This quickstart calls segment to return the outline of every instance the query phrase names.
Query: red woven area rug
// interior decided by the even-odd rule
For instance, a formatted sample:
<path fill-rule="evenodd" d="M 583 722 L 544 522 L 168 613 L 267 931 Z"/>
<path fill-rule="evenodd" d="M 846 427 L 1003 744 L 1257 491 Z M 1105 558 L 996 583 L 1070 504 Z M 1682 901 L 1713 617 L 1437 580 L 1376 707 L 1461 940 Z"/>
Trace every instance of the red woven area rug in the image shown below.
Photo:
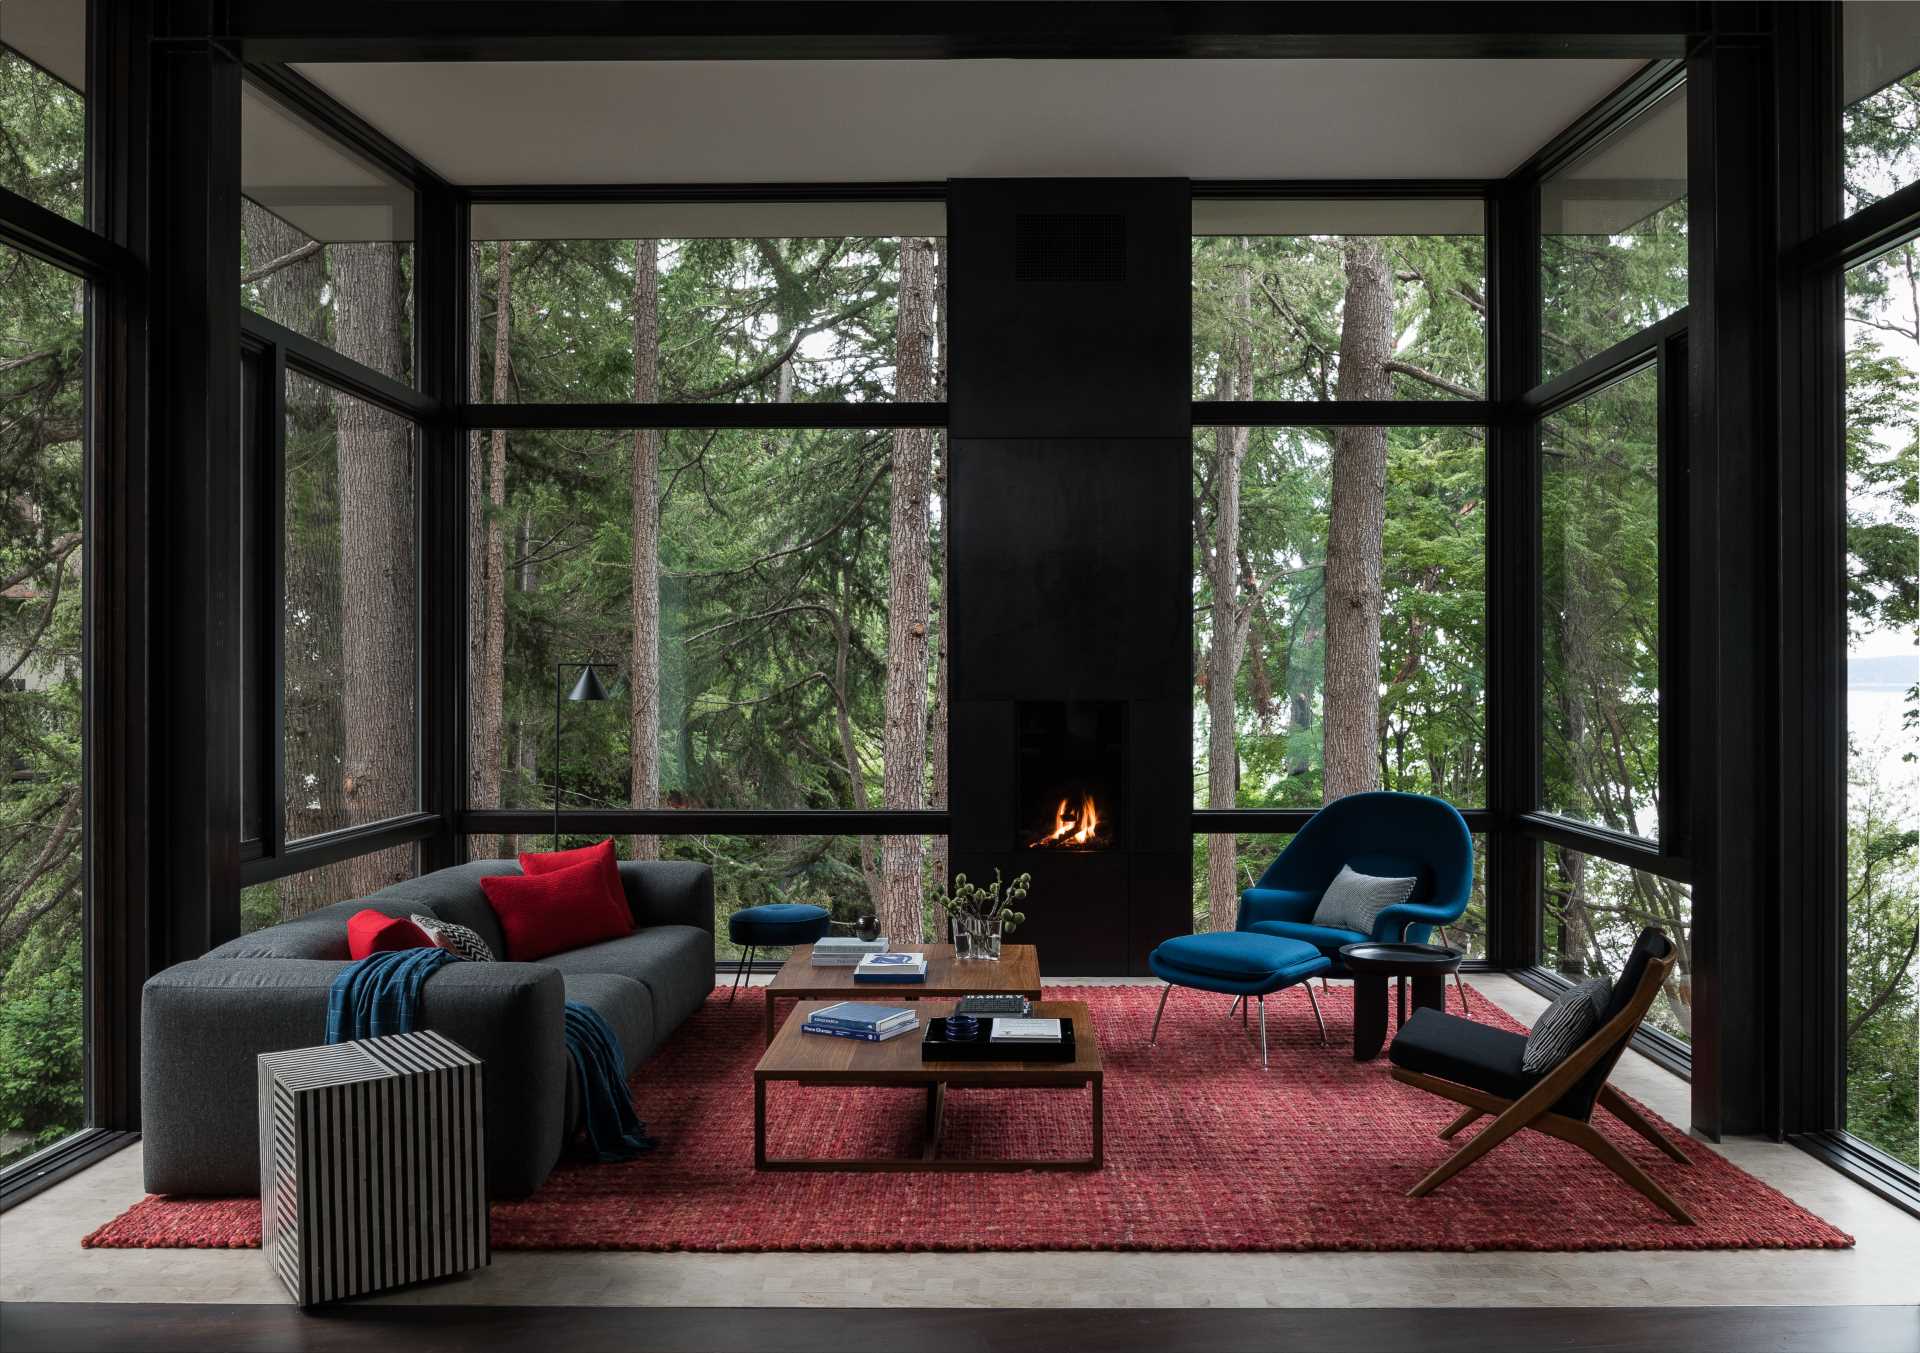
<path fill-rule="evenodd" d="M 752 1166 L 752 1069 L 762 1050 L 760 996 L 716 994 L 633 1080 L 636 1105 L 660 1146 L 634 1163 L 563 1165 L 534 1197 L 492 1208 L 492 1241 L 498 1248 L 729 1251 L 1175 1250 L 1180 1251 L 1708 1249 L 1849 1247 L 1852 1239 L 1697 1142 L 1687 1146 L 1692 1167 L 1671 1162 L 1601 1110 L 1594 1121 L 1699 1219 L 1692 1228 L 1674 1223 L 1576 1147 L 1526 1131 L 1422 1200 L 1403 1195 L 1454 1148 L 1436 1137 L 1457 1108 L 1389 1079 L 1386 1058 L 1358 1064 L 1350 1056 L 1351 997 L 1343 987 L 1321 997 L 1331 1045 L 1321 1046 L 1305 992 L 1297 987 L 1267 1000 L 1273 1067 L 1262 1072 L 1256 1036 L 1226 1017 L 1227 998 L 1175 990 L 1154 1051 L 1147 1047 L 1159 986 L 1053 988 L 1050 999 L 1085 999 L 1093 1012 L 1106 1066 L 1106 1167 L 1098 1173 L 757 1173 Z M 924 1096 L 919 1090 L 813 1089 L 775 1083 L 769 1093 L 773 1155 L 917 1155 Z M 1087 1090 L 955 1091 L 948 1095 L 942 1155 L 1083 1156 L 1090 1150 Z M 85 1239 L 93 1247 L 246 1247 L 260 1244 L 258 1201 L 150 1197 Z M 1519 1029 L 1483 997 L 1472 1003 L 1476 1018 Z"/>

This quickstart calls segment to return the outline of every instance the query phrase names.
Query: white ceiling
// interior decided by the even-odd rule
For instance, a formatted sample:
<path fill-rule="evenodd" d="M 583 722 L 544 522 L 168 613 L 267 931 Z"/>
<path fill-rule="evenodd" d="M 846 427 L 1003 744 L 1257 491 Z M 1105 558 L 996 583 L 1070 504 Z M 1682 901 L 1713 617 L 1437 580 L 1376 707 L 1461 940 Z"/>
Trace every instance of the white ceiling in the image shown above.
<path fill-rule="evenodd" d="M 1504 175 L 1639 67 L 1631 60 L 1277 61 L 1235 60 L 957 60 L 949 61 L 824 61 L 307 64 L 299 71 L 452 181 L 465 184 L 851 182 L 1005 176 L 1171 176 L 1195 178 L 1486 178 Z"/>

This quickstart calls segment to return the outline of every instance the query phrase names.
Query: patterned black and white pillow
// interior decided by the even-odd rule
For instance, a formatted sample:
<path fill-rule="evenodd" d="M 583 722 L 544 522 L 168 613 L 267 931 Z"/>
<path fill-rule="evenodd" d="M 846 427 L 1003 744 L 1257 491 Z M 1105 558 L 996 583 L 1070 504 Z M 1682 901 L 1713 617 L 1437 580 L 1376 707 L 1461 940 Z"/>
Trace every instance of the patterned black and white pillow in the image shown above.
<path fill-rule="evenodd" d="M 1599 1027 L 1611 990 L 1611 981 L 1603 976 L 1588 979 L 1562 992 L 1536 1020 L 1528 1037 L 1522 1059 L 1522 1070 L 1529 1074 L 1544 1075 L 1562 1062 Z"/>
<path fill-rule="evenodd" d="M 1328 888 L 1316 908 L 1312 921 L 1317 926 L 1349 930 L 1372 935 L 1379 912 L 1405 902 L 1419 881 L 1415 877 L 1389 878 L 1361 874 L 1344 865 L 1339 874 Z"/>
<path fill-rule="evenodd" d="M 456 957 L 470 961 L 483 962 L 495 962 L 495 956 L 482 938 L 470 928 L 421 914 L 412 914 L 410 920 L 428 935 L 437 947 L 453 953 Z"/>

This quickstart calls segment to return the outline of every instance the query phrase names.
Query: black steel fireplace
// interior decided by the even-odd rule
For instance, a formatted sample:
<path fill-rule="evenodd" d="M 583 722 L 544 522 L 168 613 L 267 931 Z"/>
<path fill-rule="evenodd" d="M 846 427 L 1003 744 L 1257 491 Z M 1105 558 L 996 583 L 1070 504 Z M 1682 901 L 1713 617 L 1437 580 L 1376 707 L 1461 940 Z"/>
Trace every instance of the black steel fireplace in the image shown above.
<path fill-rule="evenodd" d="M 1187 646 L 1162 637 L 1188 633 L 1191 601 L 1190 186 L 1182 180 L 953 180 L 950 184 L 949 573 L 951 655 L 950 770 L 952 867 L 975 880 L 1031 873 L 1032 886 L 1016 941 L 1035 944 L 1047 975 L 1144 973 L 1147 952 L 1192 923 L 1191 659 Z"/>

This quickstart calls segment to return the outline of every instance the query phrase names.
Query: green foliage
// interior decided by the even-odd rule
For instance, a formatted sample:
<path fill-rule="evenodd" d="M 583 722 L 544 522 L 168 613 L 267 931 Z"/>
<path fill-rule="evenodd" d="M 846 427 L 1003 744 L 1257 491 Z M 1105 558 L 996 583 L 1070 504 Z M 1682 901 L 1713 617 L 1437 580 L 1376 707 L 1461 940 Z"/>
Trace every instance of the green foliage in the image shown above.
<path fill-rule="evenodd" d="M 0 1166 L 69 1134 L 84 1123 L 84 1003 L 80 946 L 74 935 L 57 955 L 40 955 L 31 944 L 16 951 L 6 973 L 5 998 L 0 1001 L 0 1133 L 6 1134 L 0 1150 Z"/>
<path fill-rule="evenodd" d="M 990 923 L 998 917 L 1005 933 L 1011 933 L 1027 919 L 1025 913 L 1014 908 L 1014 903 L 1025 899 L 1031 886 L 1031 874 L 1021 873 L 1003 885 L 1000 869 L 996 868 L 992 882 L 984 886 L 970 882 L 964 873 L 955 875 L 951 891 L 936 885 L 928 889 L 928 897 L 951 919 L 967 918 Z"/>

